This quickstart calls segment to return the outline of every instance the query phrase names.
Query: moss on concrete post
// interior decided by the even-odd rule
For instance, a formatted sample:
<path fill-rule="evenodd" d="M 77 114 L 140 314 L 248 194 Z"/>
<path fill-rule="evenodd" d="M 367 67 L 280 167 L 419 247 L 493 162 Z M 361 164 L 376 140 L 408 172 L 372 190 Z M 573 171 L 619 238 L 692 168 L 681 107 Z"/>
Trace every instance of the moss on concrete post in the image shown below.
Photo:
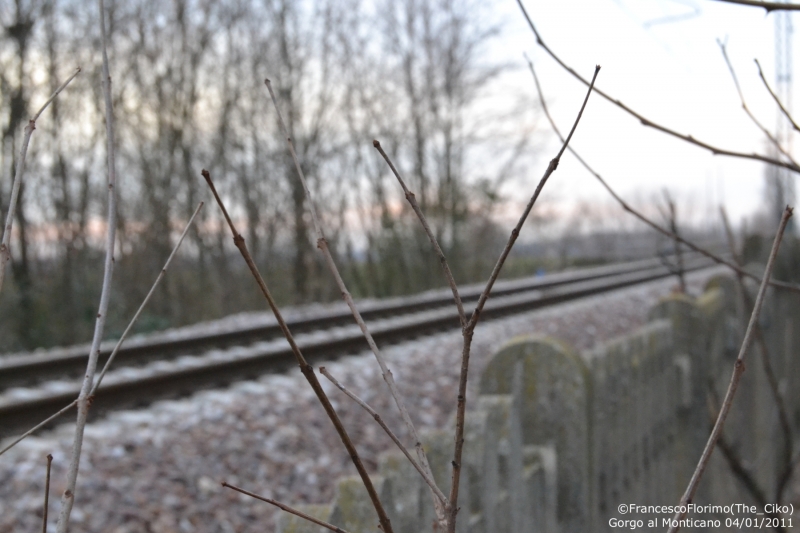
<path fill-rule="evenodd" d="M 619 503 L 658 504 L 673 500 L 679 491 L 674 472 L 683 470 L 678 466 L 674 432 L 684 410 L 679 370 L 675 363 L 672 325 L 666 319 L 650 323 L 631 334 L 616 339 L 594 349 L 587 356 L 592 372 L 592 492 L 594 496 L 592 531 L 608 531 L 611 517 L 624 518 L 617 513 Z"/>
<path fill-rule="evenodd" d="M 346 530 L 350 533 L 374 533 L 378 530 L 378 519 L 371 501 L 367 493 L 362 480 L 357 476 L 341 477 L 337 485 L 334 501 L 330 517 L 330 523 Z M 388 487 L 380 477 L 371 477 L 382 503 L 386 509 L 394 507 L 391 495 L 387 489 Z"/>
<path fill-rule="evenodd" d="M 330 531 L 325 528 L 312 523 L 304 519 L 286 512 L 280 511 L 276 526 L 276 533 L 320 533 Z M 330 522 L 331 505 L 297 505 L 296 509 L 322 521 Z"/>
<path fill-rule="evenodd" d="M 549 337 L 526 336 L 515 338 L 498 352 L 487 366 L 481 378 L 480 394 L 514 394 L 514 388 L 521 399 L 519 403 L 523 445 L 553 445 L 557 451 L 557 476 L 558 480 L 557 515 L 562 532 L 587 531 L 589 527 L 591 502 L 590 490 L 589 419 L 590 380 L 587 366 L 574 350 L 563 343 Z M 521 376 L 515 388 L 515 376 L 519 372 Z"/>
<path fill-rule="evenodd" d="M 430 499 L 430 491 L 417 471 L 400 451 L 393 451 L 382 454 L 379 459 L 379 472 L 384 481 L 384 492 L 391 493 L 391 502 L 383 502 L 395 533 L 416 533 L 423 531 L 421 502 L 426 498 Z"/>
<path fill-rule="evenodd" d="M 709 375 L 712 365 L 710 354 L 712 350 L 708 327 L 724 306 L 724 293 L 715 289 L 706 293 L 700 298 L 701 306 L 697 305 L 694 299 L 685 295 L 672 295 L 663 299 L 651 309 L 649 316 L 650 320 L 666 319 L 671 323 L 673 334 L 675 361 L 681 371 L 685 373 L 688 367 L 691 388 L 689 402 L 684 399 L 683 404 L 688 406 L 678 434 L 686 438 L 686 457 L 695 461 L 702 451 L 708 435 L 708 411 L 707 400 Z"/>

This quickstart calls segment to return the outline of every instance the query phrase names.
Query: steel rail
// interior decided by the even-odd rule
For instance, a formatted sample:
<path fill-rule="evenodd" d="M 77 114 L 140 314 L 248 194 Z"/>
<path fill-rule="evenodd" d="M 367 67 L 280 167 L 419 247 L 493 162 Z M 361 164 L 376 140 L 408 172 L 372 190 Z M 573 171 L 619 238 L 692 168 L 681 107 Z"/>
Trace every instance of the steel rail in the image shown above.
<path fill-rule="evenodd" d="M 122 366 L 141 365 L 210 349 L 244 345 L 280 337 L 282 333 L 275 322 L 211 332 L 169 336 L 157 334 L 142 338 L 128 340 L 117 354 L 115 365 Z M 89 348 L 87 344 L 50 350 L 40 354 L 25 354 L 0 356 L 0 390 L 15 386 L 27 386 L 55 379 L 82 376 Z M 572 283 L 604 278 L 660 266 L 660 259 L 654 258 L 631 262 L 557 273 L 543 276 L 498 282 L 492 292 L 492 298 L 527 291 L 540 290 Z M 452 305 L 452 296 L 449 291 L 436 291 L 410 297 L 392 299 L 363 307 L 361 312 L 366 321 Z M 287 320 L 292 333 L 301 333 L 353 324 L 352 316 L 347 309 Z M 460 292 L 464 303 L 477 300 L 484 286 L 475 284 L 466 287 Z M 105 364 L 114 346 L 115 342 L 104 342 L 101 348 L 98 364 Z"/>
<path fill-rule="evenodd" d="M 271 342 L 261 342 L 249 347 L 240 346 L 223 351 L 210 352 L 210 356 L 200 356 L 191 364 L 176 364 L 169 368 L 142 371 L 139 375 L 109 374 L 96 395 L 92 411 L 94 417 L 113 409 L 144 406 L 159 399 L 179 397 L 199 390 L 223 386 L 237 380 L 254 378 L 265 373 L 284 371 L 294 365 L 294 360 L 287 344 L 277 339 Z M 675 274 L 662 265 L 645 268 L 640 268 L 616 274 L 609 273 L 572 282 L 567 281 L 523 284 L 528 289 L 513 291 L 508 286 L 502 295 L 495 294 L 483 312 L 482 320 L 488 320 L 665 278 Z M 0 399 L 0 437 L 7 437 L 31 427 L 74 400 L 78 392 L 77 383 L 74 388 L 65 388 L 54 392 L 46 389 L 30 390 L 24 398 Z M 459 327 L 458 315 L 453 305 L 426 308 L 422 311 L 406 312 L 403 316 L 380 321 L 377 308 L 370 329 L 377 343 L 387 344 Z M 358 327 L 354 326 L 326 334 L 318 332 L 298 335 L 296 340 L 308 360 L 329 359 L 345 353 L 355 353 L 368 347 Z M 708 260 L 692 259 L 685 270 L 692 271 L 712 266 Z M 389 314 L 383 307 L 380 311 Z"/>

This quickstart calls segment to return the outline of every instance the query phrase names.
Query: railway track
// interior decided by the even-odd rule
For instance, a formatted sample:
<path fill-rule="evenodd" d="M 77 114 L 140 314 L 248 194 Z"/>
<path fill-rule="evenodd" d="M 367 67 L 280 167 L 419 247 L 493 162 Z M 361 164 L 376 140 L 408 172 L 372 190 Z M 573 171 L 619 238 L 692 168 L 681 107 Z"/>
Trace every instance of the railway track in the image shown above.
<path fill-rule="evenodd" d="M 230 327 L 200 333 L 157 335 L 131 340 L 120 350 L 114 363 L 117 369 L 109 372 L 96 395 L 92 411 L 93 417 L 117 408 L 144 406 L 158 399 L 182 396 L 201 389 L 223 386 L 236 380 L 254 378 L 265 373 L 282 371 L 297 364 L 277 325 L 266 321 L 258 325 Z M 6 356 L 0 362 L 0 438 L 21 433 L 71 402 L 78 396 L 81 375 L 85 366 L 89 346 L 78 346 L 29 355 Z M 657 258 L 640 261 L 497 283 L 483 312 L 482 320 L 488 320 L 668 277 L 671 273 Z M 378 344 L 388 344 L 460 326 L 450 290 L 369 304 L 360 310 Z M 367 344 L 348 311 L 340 310 L 287 320 L 304 355 L 311 361 L 330 358 L 367 349 Z M 466 286 L 460 293 L 465 303 L 477 301 L 482 285 Z M 708 260 L 688 254 L 687 271 L 712 266 Z M 101 349 L 99 365 L 105 364 L 114 344 L 105 342 Z"/>

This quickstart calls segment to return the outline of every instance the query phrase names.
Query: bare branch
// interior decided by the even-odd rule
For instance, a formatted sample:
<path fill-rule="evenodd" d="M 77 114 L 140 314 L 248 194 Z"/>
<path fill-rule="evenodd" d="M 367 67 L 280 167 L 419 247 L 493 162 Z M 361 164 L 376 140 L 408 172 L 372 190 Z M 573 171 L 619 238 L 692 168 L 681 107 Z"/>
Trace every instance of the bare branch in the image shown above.
<path fill-rule="evenodd" d="M 6 265 L 11 260 L 10 249 L 10 241 L 15 213 L 25 169 L 25 161 L 30 140 L 33 132 L 36 128 L 35 122 L 46 108 L 81 71 L 79 66 L 74 73 L 59 87 L 54 92 L 29 121 L 24 130 L 24 135 L 18 158 L 13 181 L 9 207 L 7 214 L 2 240 L 0 243 L 0 292 L 4 283 Z"/>
<path fill-rule="evenodd" d="M 448 525 L 448 533 L 455 533 L 456 515 L 458 511 L 458 498 L 462 456 L 464 441 L 465 412 L 466 408 L 466 392 L 469 366 L 470 350 L 474 329 L 479 321 L 481 312 L 491 292 L 493 286 L 519 234 L 522 227 L 548 179 L 556 169 L 577 127 L 592 91 L 595 82 L 601 66 L 597 65 L 585 98 L 570 132 L 556 156 L 551 160 L 543 176 L 540 180 L 531 198 L 511 233 L 509 239 L 494 268 L 463 333 L 463 340 L 462 357 L 457 402 L 455 444 L 451 482 L 450 503 L 450 511 L 451 515 Z"/>
<path fill-rule="evenodd" d="M 47 525 L 49 502 L 50 479 L 51 477 L 51 466 L 53 458 L 52 453 L 47 455 L 46 475 L 45 490 L 43 508 L 42 533 L 46 533 Z"/>
<path fill-rule="evenodd" d="M 437 495 L 442 503 L 446 505 L 447 501 L 445 496 L 435 483 L 413 457 L 396 435 L 391 430 L 375 410 L 353 392 L 349 390 L 331 375 L 325 367 L 320 367 L 318 371 L 322 374 L 345 394 L 349 397 L 369 413 L 387 434 L 403 453 L 429 486 L 433 492 Z"/>
<path fill-rule="evenodd" d="M 243 257 L 275 317 L 297 360 L 301 371 L 314 391 L 337 431 L 363 482 L 377 513 L 384 532 L 388 533 L 392 532 L 390 521 L 380 501 L 376 491 L 357 451 L 312 368 L 305 359 L 287 325 L 263 278 L 258 270 L 241 234 L 237 231 L 214 185 L 209 172 L 204 169 L 202 173 L 218 204 L 232 232 L 234 243 Z"/>
<path fill-rule="evenodd" d="M 710 436 L 692 477 L 680 502 L 681 508 L 686 509 L 686 504 L 693 500 L 698 485 L 706 468 L 730 410 L 741 377 L 745 369 L 744 358 L 752 343 L 756 326 L 768 285 L 768 281 L 774 267 L 776 256 L 787 224 L 792 214 L 793 208 L 786 206 L 772 248 L 762 280 L 738 356 L 735 362 L 732 376 L 718 415 Z M 669 533 L 676 533 L 680 528 L 680 521 L 687 515 L 685 511 L 676 513 L 673 526 L 669 528 Z"/>
<path fill-rule="evenodd" d="M 383 379 L 386 383 L 404 422 L 415 443 L 415 447 L 420 463 L 430 478 L 434 478 L 418 433 L 397 388 L 391 371 L 388 367 L 381 352 L 356 306 L 341 276 L 330 252 L 306 179 L 296 154 L 292 139 L 289 135 L 283 120 L 278 102 L 269 79 L 264 80 L 275 108 L 281 132 L 286 140 L 300 180 L 305 191 L 317 236 L 317 247 L 321 250 L 327 265 L 337 284 L 342 296 L 372 351 L 381 369 Z M 433 498 L 438 517 L 444 517 L 444 512 L 438 498 Z"/>
<path fill-rule="evenodd" d="M 717 42 L 720 48 L 727 66 L 731 75 L 741 102 L 742 108 L 756 125 L 766 136 L 779 152 L 785 156 L 790 162 L 797 166 L 800 166 L 793 158 L 783 147 L 775 136 L 765 127 L 760 123 L 747 106 L 735 72 L 727 54 L 726 45 L 717 38 Z"/>
<path fill-rule="evenodd" d="M 750 470 L 746 468 L 744 463 L 733 448 L 727 441 L 723 435 L 720 435 L 717 444 L 734 476 L 742 483 L 753 498 L 762 508 L 768 501 L 765 497 L 761 488 Z"/>
<path fill-rule="evenodd" d="M 728 219 L 727 212 L 724 206 L 720 205 L 719 207 L 724 229 L 726 234 L 726 238 L 728 245 L 729 251 L 735 263 L 741 266 L 742 260 L 737 248 L 734 235 Z"/>
<path fill-rule="evenodd" d="M 226 482 L 221 482 L 222 486 L 236 491 L 275 506 L 289 513 L 297 516 L 315 524 L 328 529 L 337 533 L 349 533 L 343 529 L 313 517 L 289 506 L 272 499 L 264 497 L 229 484 Z"/>
<path fill-rule="evenodd" d="M 768 501 L 762 488 L 753 474 L 731 444 L 726 440 L 724 432 L 721 432 L 718 439 L 717 444 L 732 473 L 750 494 L 758 505 L 763 508 Z M 718 408 L 719 398 L 713 385 L 713 380 L 709 380 L 709 393 L 708 398 L 710 421 L 712 427 L 719 413 Z M 772 518 L 779 518 L 773 513 L 764 513 Z M 779 527 L 775 527 L 776 531 L 784 531 Z"/>
<path fill-rule="evenodd" d="M 601 68 L 597 64 L 584 101 L 569 133 L 556 157 L 551 160 L 533 195 L 522 214 L 497 262 L 492 272 L 485 288 L 480 297 L 470 320 L 472 327 L 477 323 L 485 303 L 510 251 L 513 246 L 526 219 L 550 176 L 556 169 L 564 152 L 567 148 L 581 118 L 590 96 L 597 76 Z"/>
<path fill-rule="evenodd" d="M 764 76 L 763 71 L 759 62 L 757 59 L 754 59 L 759 71 L 759 76 L 770 94 L 784 115 L 789 120 L 793 127 L 796 131 L 800 131 L 800 127 L 795 121 L 792 116 L 789 112 L 784 106 L 780 99 L 774 92 Z"/>
<path fill-rule="evenodd" d="M 683 244 L 719 264 L 724 265 L 733 271 L 744 276 L 760 282 L 760 278 L 737 265 L 693 243 L 657 224 L 631 206 L 615 192 L 601 175 L 597 172 L 570 146 L 569 150 L 573 155 L 600 183 L 619 204 L 625 210 L 658 232 L 667 237 Z M 541 87 L 532 63 L 528 58 L 528 63 L 531 70 L 543 109 L 548 120 L 559 137 L 563 139 L 559 129 L 549 112 Z M 774 287 L 793 291 L 800 292 L 800 286 L 790 283 L 771 280 L 769 284 Z"/>
<path fill-rule="evenodd" d="M 755 153 L 750 154 L 723 149 L 696 139 L 690 135 L 682 134 L 650 120 L 599 89 L 593 88 L 596 93 L 640 121 L 642 125 L 647 126 L 710 151 L 714 155 L 720 155 L 755 160 L 782 167 L 800 173 L 800 166 Z M 521 0 L 516 0 L 540 46 L 561 66 L 581 82 L 588 86 L 590 82 L 584 78 L 560 59 L 544 42 L 534 25 L 523 5 Z"/>
<path fill-rule="evenodd" d="M 678 282 L 680 285 L 681 294 L 686 294 L 686 282 L 683 263 L 683 250 L 680 243 L 677 239 L 673 239 L 674 250 L 678 265 L 675 270 L 675 274 L 678 278 Z M 666 200 L 669 211 L 667 218 L 669 221 L 669 229 L 674 235 L 678 235 L 678 216 L 674 201 L 668 190 L 664 189 L 664 199 Z"/>
<path fill-rule="evenodd" d="M 145 307 L 154 293 L 161 280 L 165 275 L 173 258 L 180 247 L 185 237 L 195 218 L 205 203 L 201 201 L 190 218 L 166 262 L 143 301 L 116 344 L 98 377 L 91 391 L 90 395 L 94 395 L 115 358 L 119 350 Z"/>
<path fill-rule="evenodd" d="M 753 7 L 763 8 L 768 13 L 772 11 L 795 11 L 800 10 L 800 5 L 787 3 L 773 2 L 765 2 L 758 0 L 715 0 L 715 1 Z"/>
<path fill-rule="evenodd" d="M 386 154 L 378 140 L 374 140 L 373 145 L 385 160 L 396 177 L 402 188 L 406 198 L 419 219 L 438 257 L 444 271 L 447 280 L 453 294 L 455 303 L 457 307 L 462 328 L 466 327 L 467 321 L 462 301 L 458 292 L 457 286 L 444 254 L 416 200 L 415 194 L 409 190 L 399 173 L 387 154 Z"/>
<path fill-rule="evenodd" d="M 182 243 L 187 233 L 195 218 L 205 203 L 201 201 L 190 219 L 165 264 L 144 300 L 124 331 L 111 353 L 89 394 L 90 398 L 94 396 L 111 364 L 133 326 L 151 297 L 160 281 L 164 276 L 175 254 Z M 0 455 L 5 453 L 17 444 L 64 413 L 77 404 L 77 399 L 72 402 L 37 425 L 16 439 L 0 451 Z"/>
<path fill-rule="evenodd" d="M 778 480 L 776 494 L 780 502 L 783 490 L 793 471 L 792 459 L 793 451 L 793 434 L 789 420 L 788 411 L 778 385 L 778 381 L 771 364 L 765 337 L 760 325 L 756 322 L 755 329 L 756 340 L 760 356 L 769 387 L 776 405 L 784 443 L 784 448 L 782 472 Z M 736 250 L 735 243 L 725 208 L 720 206 L 721 216 L 732 255 L 737 264 L 741 265 L 741 259 Z M 751 308 L 753 304 L 752 299 L 745 285 L 743 276 L 737 273 L 736 278 L 745 309 Z"/>
<path fill-rule="evenodd" d="M 50 97 L 39 109 L 34 115 L 31 119 L 34 123 L 46 109 L 55 99 L 72 81 L 81 71 L 81 67 L 77 67 L 74 73 L 64 82 L 56 89 Z"/>
<path fill-rule="evenodd" d="M 107 143 L 107 199 L 108 203 L 105 262 L 100 300 L 93 338 L 86 371 L 77 403 L 77 418 L 71 459 L 68 469 L 66 487 L 61 500 L 61 509 L 57 525 L 57 533 L 66 533 L 69 527 L 69 519 L 74 502 L 84 431 L 92 398 L 90 394 L 92 387 L 109 304 L 114 263 L 114 252 L 116 236 L 116 216 L 117 208 L 114 125 L 111 92 L 111 79 L 107 51 L 107 39 L 105 23 L 105 10 L 103 0 L 98 0 L 102 41 L 102 62 L 103 92 L 105 103 Z"/>
<path fill-rule="evenodd" d="M 78 403 L 78 398 L 58 411 L 26 432 L 10 443 L 0 451 L 0 455 L 2 455 L 15 446 L 20 442 L 32 434 L 48 424 L 68 411 Z"/>
<path fill-rule="evenodd" d="M 723 435 L 720 435 L 717 445 L 733 474 L 751 495 L 760 508 L 764 509 L 768 502 L 751 471 L 747 469 L 744 463 L 735 450 L 727 441 Z M 772 525 L 772 529 L 777 533 L 781 533 L 786 530 L 780 526 L 782 521 L 780 516 L 773 511 L 763 513 L 769 518 Z"/>

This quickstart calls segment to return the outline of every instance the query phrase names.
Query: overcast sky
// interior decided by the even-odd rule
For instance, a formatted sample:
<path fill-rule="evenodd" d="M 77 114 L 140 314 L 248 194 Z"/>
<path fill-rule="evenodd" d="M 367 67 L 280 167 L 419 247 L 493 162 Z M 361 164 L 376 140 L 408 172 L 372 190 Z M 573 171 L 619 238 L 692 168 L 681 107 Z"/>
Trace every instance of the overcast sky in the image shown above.
<path fill-rule="evenodd" d="M 735 89 L 716 40 L 724 40 L 749 106 L 765 125 L 774 127 L 777 109 L 759 79 L 753 59 L 758 57 L 771 84 L 774 80 L 774 14 L 766 15 L 764 10 L 706 0 L 527 0 L 524 4 L 546 43 L 571 66 L 589 78 L 596 63 L 602 66 L 597 86 L 652 120 L 720 147 L 742 151 L 767 153 L 762 134 L 742 110 Z M 763 206 L 763 163 L 722 157 L 640 125 L 635 119 L 598 97 L 592 98 L 571 145 L 624 196 L 646 198 L 667 186 L 696 212 L 724 202 L 735 221 Z M 554 117 L 564 131 L 572 124 L 586 88 L 563 70 L 537 45 L 514 0 L 505 0 L 500 4 L 505 23 L 503 35 L 493 53 L 507 61 L 521 62 L 523 51 L 533 59 Z M 606 194 L 574 158 L 567 156 L 555 177 L 549 194 L 564 200 L 607 198 Z M 521 69 L 513 75 L 535 90 L 529 73 Z M 535 183 L 551 155 L 545 156 L 529 179 Z M 545 153 L 554 154 L 558 147 L 554 135 L 551 149 Z M 542 120 L 540 131 L 550 127 Z"/>

